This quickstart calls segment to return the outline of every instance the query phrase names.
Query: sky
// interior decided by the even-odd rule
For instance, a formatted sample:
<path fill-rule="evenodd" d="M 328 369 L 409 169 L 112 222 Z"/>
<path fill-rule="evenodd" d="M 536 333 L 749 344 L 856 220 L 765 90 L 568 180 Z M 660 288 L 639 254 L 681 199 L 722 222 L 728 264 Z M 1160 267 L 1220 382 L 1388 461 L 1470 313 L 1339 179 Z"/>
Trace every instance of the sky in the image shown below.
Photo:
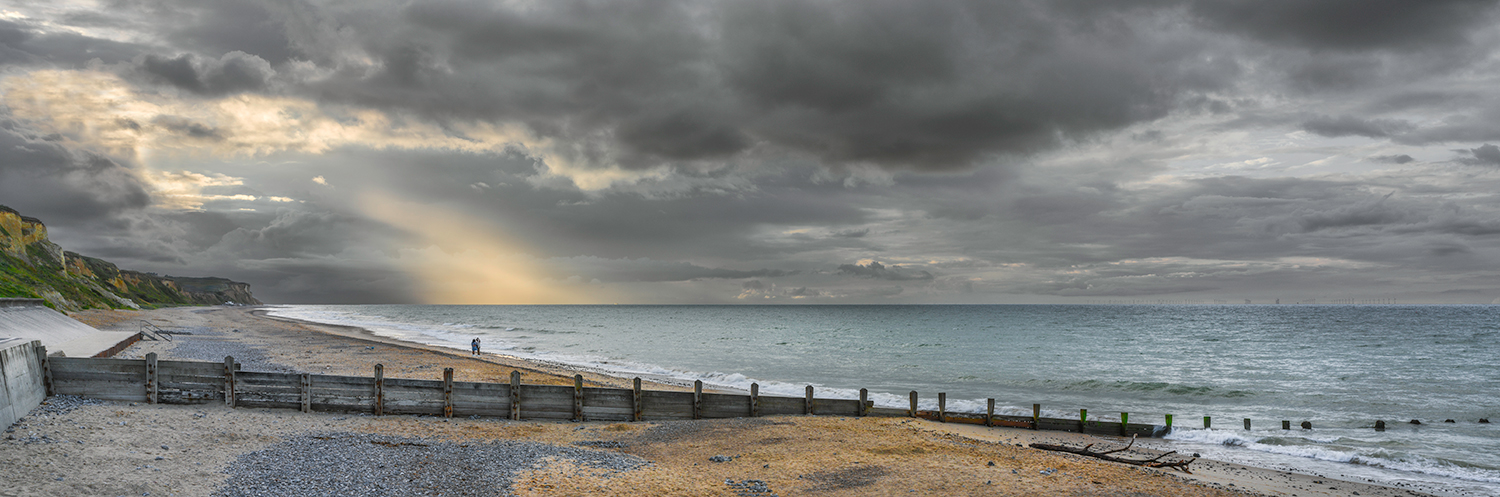
<path fill-rule="evenodd" d="M 53 240 L 70 250 L 142 271 L 243 280 L 267 303 L 613 304 L 1184 303 L 1500 303 L 1500 8 L 1489 0 L 1111 0 L 1107 1 L 665 0 L 426 1 L 0 0 L 0 203 L 45 221 Z"/>

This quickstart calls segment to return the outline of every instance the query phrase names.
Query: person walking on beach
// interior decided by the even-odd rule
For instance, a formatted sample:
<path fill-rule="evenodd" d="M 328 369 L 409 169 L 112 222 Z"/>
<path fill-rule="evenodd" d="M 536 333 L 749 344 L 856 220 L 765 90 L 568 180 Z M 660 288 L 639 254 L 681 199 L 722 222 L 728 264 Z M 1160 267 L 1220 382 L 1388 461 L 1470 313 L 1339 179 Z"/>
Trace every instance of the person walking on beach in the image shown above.
<path fill-rule="evenodd" d="M 480 339 L 476 336 L 471 343 L 471 355 L 480 355 Z"/>

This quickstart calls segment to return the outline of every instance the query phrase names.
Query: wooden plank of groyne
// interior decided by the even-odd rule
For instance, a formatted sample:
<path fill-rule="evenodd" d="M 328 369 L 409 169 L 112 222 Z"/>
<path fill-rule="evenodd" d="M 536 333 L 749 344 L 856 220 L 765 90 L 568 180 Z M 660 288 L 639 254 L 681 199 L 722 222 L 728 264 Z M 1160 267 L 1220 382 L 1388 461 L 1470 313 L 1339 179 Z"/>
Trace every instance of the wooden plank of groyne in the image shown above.
<path fill-rule="evenodd" d="M 692 419 L 700 419 L 703 417 L 702 412 L 702 398 L 703 394 L 702 389 L 702 384 L 701 380 L 695 380 L 694 385 L 692 411 Z"/>
<path fill-rule="evenodd" d="M 311 375 L 306 373 L 300 374 L 300 408 L 303 413 L 311 412 Z"/>
<path fill-rule="evenodd" d="M 404 388 L 427 389 L 435 391 L 441 391 L 442 383 L 440 380 L 427 380 L 399 378 L 385 378 L 385 386 L 388 388 Z"/>
<path fill-rule="evenodd" d="M 692 407 L 693 397 L 692 392 L 642 391 L 642 403 L 643 419 L 692 419 Z"/>
<path fill-rule="evenodd" d="M 57 395 L 73 395 L 104 400 L 136 402 L 145 402 L 147 398 L 144 386 L 138 379 L 133 378 L 125 381 L 74 380 L 60 379 L 54 379 L 54 388 Z"/>
<path fill-rule="evenodd" d="M 218 376 L 222 374 L 222 364 L 214 362 L 190 361 L 158 360 L 159 374 L 180 374 L 206 376 Z"/>
<path fill-rule="evenodd" d="M 126 373 L 109 372 L 71 371 L 59 371 L 54 373 L 54 381 L 120 381 L 139 382 L 144 374 L 144 366 L 141 372 L 132 374 Z"/>
<path fill-rule="evenodd" d="M 574 393 L 572 386 L 554 385 L 524 385 L 520 387 L 521 397 L 524 403 L 524 419 L 574 419 L 573 403 Z"/>
<path fill-rule="evenodd" d="M 585 419 L 592 421 L 631 421 L 634 417 L 634 390 L 606 388 L 583 388 L 582 393 L 582 412 Z"/>
<path fill-rule="evenodd" d="M 760 415 L 764 416 L 779 415 L 787 415 L 802 414 L 805 410 L 805 399 L 788 397 L 760 396 Z"/>
<path fill-rule="evenodd" d="M 858 416 L 860 411 L 859 407 L 860 405 L 858 400 L 848 399 L 814 399 L 813 404 L 814 412 L 820 415 L 835 415 Z"/>
<path fill-rule="evenodd" d="M 53 376 L 49 358 L 48 357 L 46 347 L 42 345 L 39 340 L 35 340 L 31 343 L 34 348 L 34 352 L 40 363 L 40 367 L 43 377 L 44 394 L 48 396 L 56 395 L 53 383 Z"/>
<path fill-rule="evenodd" d="M 82 358 L 54 357 L 49 359 L 49 363 L 56 372 L 69 371 L 116 372 L 140 374 L 144 372 L 145 362 L 141 360 L 118 359 L 108 358 Z"/>
<path fill-rule="evenodd" d="M 749 414 L 749 398 L 743 395 L 727 394 L 703 393 L 700 398 L 700 417 L 705 418 L 721 418 L 744 417 Z"/>

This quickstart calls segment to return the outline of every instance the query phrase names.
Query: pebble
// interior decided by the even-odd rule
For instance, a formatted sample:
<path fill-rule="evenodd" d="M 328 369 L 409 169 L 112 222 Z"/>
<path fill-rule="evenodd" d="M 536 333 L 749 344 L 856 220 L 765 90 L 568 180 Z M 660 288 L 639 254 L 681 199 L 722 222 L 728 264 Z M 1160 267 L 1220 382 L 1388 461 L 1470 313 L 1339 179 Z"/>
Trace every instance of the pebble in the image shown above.
<path fill-rule="evenodd" d="M 214 496 L 232 497 L 286 496 L 291 497 L 325 497 L 331 495 L 443 495 L 448 496 L 511 495 L 513 479 L 518 472 L 539 468 L 549 459 L 569 460 L 581 469 L 604 470 L 606 475 L 634 470 L 649 463 L 633 455 L 532 442 L 500 441 L 485 443 L 458 443 L 370 434 L 324 433 L 293 437 L 263 450 L 240 456 L 225 471 L 231 476 Z"/>

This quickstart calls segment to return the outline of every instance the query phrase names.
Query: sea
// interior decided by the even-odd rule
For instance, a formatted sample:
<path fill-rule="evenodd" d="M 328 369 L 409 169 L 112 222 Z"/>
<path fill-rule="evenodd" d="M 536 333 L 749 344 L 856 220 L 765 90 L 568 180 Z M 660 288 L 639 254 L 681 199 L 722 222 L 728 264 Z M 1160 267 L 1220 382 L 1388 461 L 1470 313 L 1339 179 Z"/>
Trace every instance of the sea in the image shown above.
<path fill-rule="evenodd" d="M 575 305 L 565 306 L 293 305 L 272 308 L 273 315 L 315 322 L 362 327 L 383 336 L 468 351 L 471 339 L 481 338 L 483 350 L 626 376 L 686 383 L 699 379 L 711 388 L 746 391 L 757 382 L 763 395 L 802 396 L 806 385 L 814 386 L 819 397 L 854 398 L 866 387 L 877 405 L 905 409 L 910 391 L 918 391 L 921 409 L 935 409 L 938 392 L 946 393 L 949 411 L 985 412 L 986 399 L 996 399 L 998 413 L 1030 416 L 1033 404 L 1041 404 L 1045 416 L 1075 419 L 1082 408 L 1094 419 L 1114 420 L 1128 412 L 1131 422 L 1164 424 L 1164 415 L 1174 414 L 1174 428 L 1166 438 L 1180 451 L 1219 460 L 1401 487 L 1441 495 L 1500 495 L 1500 305 L 803 305 L 785 306 Z M 1387 423 L 1385 432 L 1372 429 L 1377 419 Z M 1292 421 L 1292 430 L 1282 430 L 1281 420 Z"/>

